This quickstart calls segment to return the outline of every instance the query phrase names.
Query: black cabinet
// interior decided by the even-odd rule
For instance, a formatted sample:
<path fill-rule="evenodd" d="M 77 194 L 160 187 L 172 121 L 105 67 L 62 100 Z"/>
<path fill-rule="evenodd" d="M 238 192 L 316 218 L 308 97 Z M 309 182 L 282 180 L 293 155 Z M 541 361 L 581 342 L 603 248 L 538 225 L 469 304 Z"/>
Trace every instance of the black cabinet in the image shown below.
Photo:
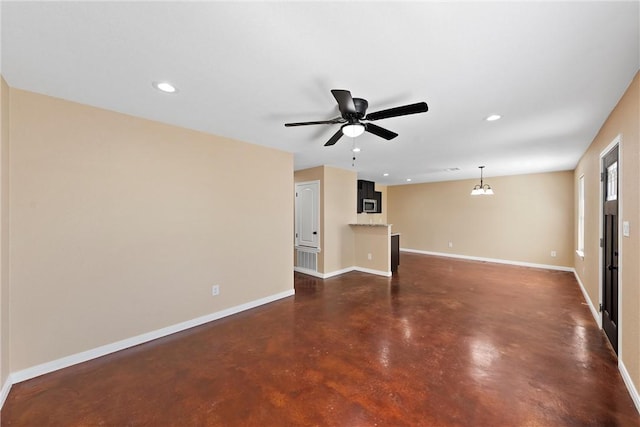
<path fill-rule="evenodd" d="M 381 213 L 382 211 L 382 193 L 378 191 L 376 191 L 375 190 L 373 199 L 376 200 L 376 213 Z"/>
<path fill-rule="evenodd" d="M 400 253 L 399 234 L 391 235 L 391 271 L 396 272 L 398 268 L 399 264 Z"/>
<path fill-rule="evenodd" d="M 357 213 L 363 213 L 363 199 L 369 199 L 376 200 L 376 213 L 381 213 L 382 203 L 382 196 L 381 192 L 375 191 L 375 182 L 364 180 L 357 180 Z"/>
<path fill-rule="evenodd" d="M 362 180 L 357 180 L 357 213 L 363 213 L 363 199 L 373 199 L 373 195 L 375 187 L 375 183 L 370 181 Z"/>

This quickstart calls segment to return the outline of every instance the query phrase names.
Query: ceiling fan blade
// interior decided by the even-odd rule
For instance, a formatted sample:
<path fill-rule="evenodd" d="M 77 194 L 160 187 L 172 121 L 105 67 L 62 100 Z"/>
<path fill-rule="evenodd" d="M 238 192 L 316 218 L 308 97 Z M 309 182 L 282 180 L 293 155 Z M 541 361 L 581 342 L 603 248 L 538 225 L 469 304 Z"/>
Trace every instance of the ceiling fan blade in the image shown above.
<path fill-rule="evenodd" d="M 285 123 L 285 127 L 303 126 L 310 125 L 329 124 L 333 124 L 344 123 L 347 121 L 341 117 L 333 119 L 324 121 L 297 122 L 293 123 Z"/>
<path fill-rule="evenodd" d="M 323 145 L 325 146 L 332 146 L 341 138 L 343 134 L 342 129 L 339 129 L 329 140 L 328 142 Z"/>
<path fill-rule="evenodd" d="M 363 125 L 365 126 L 366 131 L 383 138 L 387 140 L 390 140 L 398 136 L 398 134 L 371 123 L 367 123 Z"/>
<path fill-rule="evenodd" d="M 331 91 L 339 106 L 339 110 L 343 116 L 350 114 L 355 114 L 356 110 L 354 102 L 350 91 L 346 90 L 333 89 Z"/>
<path fill-rule="evenodd" d="M 376 120 L 394 117 L 419 113 L 425 112 L 429 111 L 426 102 L 420 102 L 418 103 L 392 108 L 371 113 L 366 116 L 365 119 L 373 121 Z"/>

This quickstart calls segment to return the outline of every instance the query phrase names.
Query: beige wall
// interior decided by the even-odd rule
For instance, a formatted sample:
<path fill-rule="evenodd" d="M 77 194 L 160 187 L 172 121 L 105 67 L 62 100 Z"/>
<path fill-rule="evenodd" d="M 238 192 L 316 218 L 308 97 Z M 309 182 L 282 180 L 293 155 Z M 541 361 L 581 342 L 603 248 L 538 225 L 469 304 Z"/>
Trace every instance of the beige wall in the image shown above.
<path fill-rule="evenodd" d="M 354 266 L 354 245 L 353 234 L 348 224 L 356 222 L 357 184 L 357 172 L 326 166 L 319 167 L 296 171 L 294 177 L 295 183 L 320 180 L 320 241 L 321 251 L 318 255 L 317 262 L 318 273 L 328 274 Z"/>
<path fill-rule="evenodd" d="M 4 79 L 0 76 L 0 191 L 0 388 L 7 380 L 10 372 L 9 345 L 10 333 L 9 324 L 10 320 L 9 315 L 9 205 L 9 126 L 10 119 L 9 114 L 9 88 Z"/>
<path fill-rule="evenodd" d="M 349 225 L 356 222 L 357 186 L 357 175 L 355 171 L 346 170 L 333 167 L 324 166 L 324 249 L 324 273 L 329 273 L 352 267 L 354 263 L 354 242 L 353 233 Z"/>
<path fill-rule="evenodd" d="M 354 232 L 355 248 L 354 265 L 358 267 L 384 273 L 391 273 L 390 253 L 391 243 L 390 227 L 384 226 L 351 226 Z"/>
<path fill-rule="evenodd" d="M 46 362 L 293 289 L 291 245 L 293 238 L 293 156 L 287 153 L 115 113 L 15 89 L 10 89 L 11 334 L 11 371 L 17 371 Z M 221 285 L 220 296 L 211 297 L 212 284 Z"/>
<path fill-rule="evenodd" d="M 388 221 L 393 224 L 392 231 L 401 233 L 401 248 L 530 263 L 568 267 L 573 267 L 574 220 L 573 215 L 574 192 L 572 171 L 562 172 L 489 178 L 484 181 L 491 185 L 495 192 L 494 196 L 470 196 L 470 191 L 479 180 L 467 180 L 395 186 L 388 187 Z M 551 251 L 556 251 L 557 257 L 551 257 Z M 447 245 L 452 241 L 453 247 Z"/>
<path fill-rule="evenodd" d="M 640 74 L 637 74 L 625 93 L 602 127 L 591 145 L 579 162 L 574 175 L 574 182 L 576 186 L 580 176 L 584 175 L 585 183 L 585 244 L 584 259 L 574 254 L 575 269 L 589 296 L 594 307 L 598 307 L 600 300 L 599 260 L 600 216 L 600 154 L 619 135 L 621 136 L 620 157 L 619 161 L 620 169 L 619 194 L 620 198 L 619 219 L 630 222 L 630 236 L 621 238 L 619 242 L 621 282 L 619 284 L 622 300 L 619 323 L 621 334 L 619 342 L 619 359 L 622 360 L 635 386 L 636 391 L 640 389 L 640 210 Z"/>

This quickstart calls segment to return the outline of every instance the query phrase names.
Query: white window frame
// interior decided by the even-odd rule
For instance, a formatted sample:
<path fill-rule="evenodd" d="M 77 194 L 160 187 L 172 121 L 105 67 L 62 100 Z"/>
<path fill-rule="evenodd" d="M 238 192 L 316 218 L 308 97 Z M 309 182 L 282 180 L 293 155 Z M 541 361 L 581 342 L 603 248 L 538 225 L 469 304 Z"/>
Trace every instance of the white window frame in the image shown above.
<path fill-rule="evenodd" d="M 584 260 L 585 233 L 585 220 L 584 216 L 585 210 L 585 192 L 584 175 L 581 175 L 578 179 L 578 215 L 577 219 L 578 229 L 578 237 L 577 248 L 576 253 Z"/>

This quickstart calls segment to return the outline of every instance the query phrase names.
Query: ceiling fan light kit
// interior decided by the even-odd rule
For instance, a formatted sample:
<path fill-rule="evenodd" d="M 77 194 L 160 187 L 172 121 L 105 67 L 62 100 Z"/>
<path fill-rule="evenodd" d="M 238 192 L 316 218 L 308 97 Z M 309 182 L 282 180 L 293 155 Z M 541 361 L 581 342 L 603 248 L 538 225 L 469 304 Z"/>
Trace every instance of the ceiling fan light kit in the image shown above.
<path fill-rule="evenodd" d="M 484 184 L 483 181 L 483 170 L 485 166 L 479 166 L 479 167 L 481 171 L 481 176 L 480 183 L 479 185 L 475 185 L 472 191 L 471 190 L 471 195 L 475 196 L 476 195 L 493 195 L 494 193 L 490 185 L 488 184 Z"/>
<path fill-rule="evenodd" d="M 354 138 L 359 136 L 363 134 L 365 130 L 365 126 L 359 123 L 355 123 L 353 124 L 347 124 L 343 125 L 341 129 L 343 134 L 349 137 Z"/>
<path fill-rule="evenodd" d="M 331 91 L 338 104 L 339 110 L 342 116 L 330 120 L 320 121 L 290 123 L 286 123 L 284 127 L 288 127 L 325 124 L 342 124 L 341 128 L 325 143 L 325 146 L 333 146 L 344 135 L 354 138 L 360 135 L 366 131 L 387 140 L 390 140 L 398 136 L 398 134 L 369 122 L 387 118 L 426 112 L 429 110 L 426 102 L 422 102 L 401 106 L 366 114 L 368 103 L 365 99 L 359 98 L 353 98 L 349 90 L 333 89 Z"/>

